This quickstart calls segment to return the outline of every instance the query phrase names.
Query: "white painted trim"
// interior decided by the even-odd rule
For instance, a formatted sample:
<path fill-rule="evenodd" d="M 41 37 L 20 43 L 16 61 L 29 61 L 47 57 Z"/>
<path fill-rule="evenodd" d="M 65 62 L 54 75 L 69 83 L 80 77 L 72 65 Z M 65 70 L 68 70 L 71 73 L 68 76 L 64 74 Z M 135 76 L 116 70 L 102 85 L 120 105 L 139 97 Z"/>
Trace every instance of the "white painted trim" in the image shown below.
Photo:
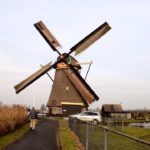
<path fill-rule="evenodd" d="M 84 106 L 84 104 L 82 103 L 78 103 L 66 102 L 61 102 L 62 105 L 79 105 Z"/>

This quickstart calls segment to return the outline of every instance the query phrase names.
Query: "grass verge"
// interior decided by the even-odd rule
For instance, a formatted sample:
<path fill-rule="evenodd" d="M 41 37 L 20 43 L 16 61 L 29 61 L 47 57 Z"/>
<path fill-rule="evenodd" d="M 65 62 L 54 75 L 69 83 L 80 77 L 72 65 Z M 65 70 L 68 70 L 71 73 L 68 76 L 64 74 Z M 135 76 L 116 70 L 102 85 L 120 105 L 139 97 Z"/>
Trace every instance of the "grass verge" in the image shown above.
<path fill-rule="evenodd" d="M 148 141 L 150 142 L 150 129 L 148 128 L 133 127 L 124 127 L 122 132 L 137 138 Z M 116 129 L 121 130 L 120 128 L 116 128 Z"/>
<path fill-rule="evenodd" d="M 84 150 L 83 146 L 80 144 L 79 140 L 75 135 L 68 127 L 68 121 L 61 119 L 57 120 L 59 121 L 59 131 L 60 141 L 62 149 L 63 150 Z"/>
<path fill-rule="evenodd" d="M 108 149 L 115 150 L 150 150 L 150 148 L 149 146 L 135 141 L 122 136 L 116 134 L 111 132 L 109 132 L 108 135 Z M 96 150 L 104 147 L 104 130 L 98 127 L 95 127 L 89 126 L 89 133 L 88 131 L 89 137 L 89 149 Z M 123 132 L 129 135 L 145 140 L 149 141 L 150 137 L 150 129 L 139 128 L 131 127 L 124 127 L 124 128 Z M 63 132 L 61 141 L 62 147 L 67 145 L 66 149 L 62 149 L 65 150 L 77 150 L 72 148 L 72 141 L 68 141 L 67 137 L 68 138 L 70 139 L 72 138 L 70 133 L 64 133 L 68 131 L 65 130 L 60 131 L 60 133 Z M 86 125 L 87 124 L 82 123 L 76 128 L 78 131 L 78 133 L 82 142 L 85 143 Z M 60 127 L 63 127 L 65 125 L 64 121 L 62 121 L 60 125 Z M 62 143 L 62 140 L 64 140 L 65 144 Z M 117 128 L 113 129 L 116 130 L 117 130 Z M 78 149 L 80 150 L 80 148 L 76 149 L 78 150 Z"/>
<path fill-rule="evenodd" d="M 22 138 L 25 133 L 29 130 L 29 123 L 28 123 L 24 125 L 18 129 L 16 129 L 16 130 L 6 134 L 2 136 L 0 136 L 0 150 L 4 149 L 4 148 L 17 140 Z"/>

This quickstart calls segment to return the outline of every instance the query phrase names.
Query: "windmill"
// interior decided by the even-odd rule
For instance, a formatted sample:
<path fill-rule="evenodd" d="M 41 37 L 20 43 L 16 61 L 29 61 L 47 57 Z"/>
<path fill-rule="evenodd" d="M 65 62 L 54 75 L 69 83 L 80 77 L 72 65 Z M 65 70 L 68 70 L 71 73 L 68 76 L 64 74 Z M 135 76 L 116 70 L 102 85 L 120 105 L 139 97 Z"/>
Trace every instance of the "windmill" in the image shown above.
<path fill-rule="evenodd" d="M 52 69 L 56 69 L 54 79 L 50 96 L 47 105 L 49 108 L 51 116 L 52 115 L 60 115 L 64 116 L 82 111 L 82 109 L 87 109 L 88 105 L 100 98 L 97 95 L 83 78 L 80 74 L 80 72 L 81 66 L 73 56 L 70 55 L 74 52 L 75 52 L 75 56 L 76 55 L 82 52 L 101 37 L 107 32 L 111 29 L 111 28 L 107 22 L 105 22 L 74 46 L 72 47 L 68 53 L 64 53 L 62 54 L 57 50 L 62 47 L 59 43 L 42 21 L 38 21 L 40 22 L 34 24 L 35 27 L 46 41 L 52 49 L 53 51 L 58 53 L 58 57 L 56 61 L 52 64 L 51 62 L 45 65 L 40 69 L 36 72 L 18 84 L 14 86 L 16 93 L 20 92 L 39 78 L 43 75 L 45 74 Z"/>

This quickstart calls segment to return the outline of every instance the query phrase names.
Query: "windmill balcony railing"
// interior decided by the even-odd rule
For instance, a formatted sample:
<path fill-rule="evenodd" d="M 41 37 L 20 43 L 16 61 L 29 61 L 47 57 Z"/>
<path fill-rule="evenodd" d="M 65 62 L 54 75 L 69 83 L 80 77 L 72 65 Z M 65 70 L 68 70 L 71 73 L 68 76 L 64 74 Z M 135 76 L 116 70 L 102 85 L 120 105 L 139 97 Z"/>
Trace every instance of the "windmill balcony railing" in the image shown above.
<path fill-rule="evenodd" d="M 139 139 L 132 136 L 130 136 L 120 131 L 115 130 L 101 124 L 97 125 L 95 125 L 90 122 L 85 122 L 69 117 L 69 127 L 78 137 L 81 143 L 84 145 L 85 149 L 86 150 L 150 150 L 150 142 Z"/>

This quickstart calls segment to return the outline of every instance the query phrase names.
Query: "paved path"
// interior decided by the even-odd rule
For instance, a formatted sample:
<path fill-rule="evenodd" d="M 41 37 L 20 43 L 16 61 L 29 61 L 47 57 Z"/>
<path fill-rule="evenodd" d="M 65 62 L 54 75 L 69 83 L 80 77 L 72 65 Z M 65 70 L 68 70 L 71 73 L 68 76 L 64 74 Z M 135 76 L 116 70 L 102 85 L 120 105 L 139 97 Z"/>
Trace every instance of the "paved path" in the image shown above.
<path fill-rule="evenodd" d="M 59 146 L 58 133 L 58 123 L 57 121 L 47 120 L 41 120 L 39 124 L 37 126 L 36 131 L 30 131 L 26 134 L 25 135 L 21 140 L 19 140 L 5 149 L 6 150 L 60 150 Z"/>

